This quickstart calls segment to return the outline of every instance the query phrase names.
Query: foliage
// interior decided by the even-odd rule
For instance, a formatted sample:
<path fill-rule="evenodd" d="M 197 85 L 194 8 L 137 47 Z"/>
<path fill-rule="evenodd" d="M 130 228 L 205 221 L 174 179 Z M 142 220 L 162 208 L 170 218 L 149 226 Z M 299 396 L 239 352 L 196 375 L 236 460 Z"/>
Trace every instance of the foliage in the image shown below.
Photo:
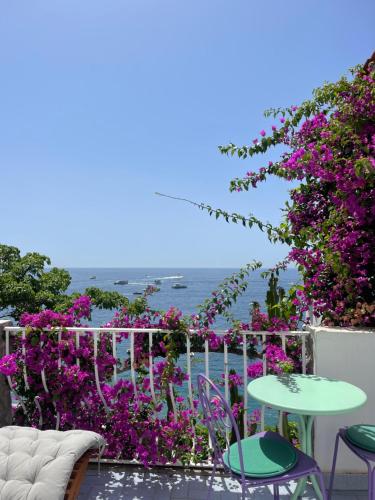
<path fill-rule="evenodd" d="M 66 299 L 64 293 L 68 287 L 71 280 L 68 272 L 57 268 L 52 268 L 47 272 L 44 267 L 51 264 L 50 259 L 46 256 L 34 252 L 21 256 L 19 249 L 15 247 L 4 245 L 0 245 L 0 314 L 8 314 L 18 319 L 24 311 L 35 312 L 41 310 L 42 307 L 53 308 Z"/>
<path fill-rule="evenodd" d="M 267 227 L 269 240 L 288 243 L 291 247 L 288 257 L 289 261 L 296 263 L 303 277 L 304 289 L 296 291 L 298 300 L 303 309 L 311 305 L 317 315 L 322 315 L 324 323 L 342 325 L 375 325 L 375 278 L 374 274 L 375 224 L 374 200 L 375 196 L 375 103 L 374 70 L 375 56 L 365 66 L 353 70 L 353 79 L 341 78 L 337 83 L 328 83 L 314 91 L 313 99 L 286 109 L 274 109 L 266 112 L 266 116 L 280 117 L 280 126 L 273 125 L 269 136 L 263 129 L 260 133 L 260 139 L 255 138 L 252 145 L 239 147 L 233 144 L 220 147 L 221 153 L 245 159 L 265 152 L 277 145 L 285 145 L 286 149 L 277 163 L 269 162 L 267 167 L 262 167 L 256 172 L 249 171 L 244 178 L 236 178 L 231 183 L 231 190 L 240 191 L 255 188 L 271 175 L 290 181 L 299 181 L 300 185 L 290 191 L 290 201 L 286 202 L 285 218 L 278 227 Z M 243 220 L 236 213 L 234 222 Z"/>
<path fill-rule="evenodd" d="M 113 343 L 115 339 L 117 351 L 125 352 L 129 343 L 129 333 L 117 333 L 114 340 L 112 333 L 100 333 L 95 356 L 94 335 L 88 327 L 77 338 L 74 328 L 82 325 L 82 321 L 90 318 L 93 304 L 89 296 L 79 296 L 66 311 L 44 310 L 38 313 L 22 313 L 19 323 L 26 328 L 26 336 L 16 336 L 12 354 L 0 358 L 0 373 L 10 377 L 19 402 L 15 415 L 15 423 L 46 428 L 58 427 L 63 430 L 74 428 L 90 429 L 101 433 L 108 442 L 106 457 L 135 459 L 146 465 L 179 461 L 183 463 L 199 462 L 209 457 L 207 429 L 199 423 L 198 400 L 179 391 L 190 379 L 179 363 L 180 355 L 186 353 L 186 337 L 190 336 L 191 344 L 199 350 L 208 337 L 211 351 L 221 349 L 224 341 L 235 352 L 242 352 L 242 335 L 232 329 L 222 338 L 207 329 L 217 315 L 226 313 L 241 287 L 247 271 L 241 271 L 238 276 L 233 276 L 225 281 L 225 295 L 220 296 L 219 291 L 212 293 L 213 302 L 207 301 L 196 317 L 183 317 L 181 312 L 173 307 L 164 313 L 149 309 L 145 297 L 116 312 L 112 321 L 107 324 L 106 328 L 145 329 L 134 335 L 134 353 L 133 364 L 135 379 L 130 376 L 132 359 L 128 355 L 122 363 L 113 357 Z M 270 373 L 281 373 L 299 367 L 300 347 L 295 339 L 294 352 L 287 356 L 282 350 L 277 334 L 269 338 L 265 347 Z M 239 391 L 243 386 L 243 378 L 231 369 L 229 380 L 232 409 L 243 433 L 243 398 Z M 256 411 L 247 419 L 249 432 L 256 432 L 260 413 Z M 249 341 L 248 352 L 263 355 L 258 346 Z M 259 376 L 254 362 L 248 366 L 249 377 Z M 150 346 L 148 332 L 150 328 L 157 329 Z M 190 326 L 199 326 L 199 320 L 201 326 L 192 333 Z M 119 379 L 113 381 L 115 366 Z M 241 324 L 238 328 L 249 329 L 249 325 Z M 153 361 L 152 375 L 150 369 L 150 354 Z M 98 384 L 95 376 L 95 368 L 98 375 Z M 258 266 L 254 263 L 249 268 Z"/>
<path fill-rule="evenodd" d="M 63 311 L 72 306 L 73 302 L 80 294 L 65 294 L 71 282 L 71 278 L 68 271 L 54 267 L 47 270 L 45 266 L 50 266 L 51 262 L 48 256 L 33 252 L 21 256 L 20 250 L 16 247 L 0 244 L 0 316 L 10 316 L 18 320 L 24 311 L 33 312 L 38 312 L 44 309 L 51 309 Z M 94 287 L 86 289 L 85 294 L 91 296 L 93 305 L 101 309 L 113 309 L 128 306 L 129 300 L 118 292 L 107 292 Z"/>

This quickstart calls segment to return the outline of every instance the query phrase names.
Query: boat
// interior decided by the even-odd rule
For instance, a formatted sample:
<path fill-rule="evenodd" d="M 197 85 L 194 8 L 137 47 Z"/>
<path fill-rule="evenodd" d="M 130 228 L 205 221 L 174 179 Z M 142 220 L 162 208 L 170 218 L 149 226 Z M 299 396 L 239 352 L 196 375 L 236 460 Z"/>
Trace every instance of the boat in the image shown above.
<path fill-rule="evenodd" d="M 132 295 L 143 295 L 143 292 L 136 291 L 132 293 L 134 294 Z"/>
<path fill-rule="evenodd" d="M 113 283 L 116 285 L 124 285 L 128 284 L 128 280 L 117 280 Z"/>
<path fill-rule="evenodd" d="M 186 285 L 179 283 L 173 283 L 172 286 L 173 289 L 182 289 L 187 288 L 187 285 Z"/>
<path fill-rule="evenodd" d="M 161 284 L 161 280 L 160 279 L 156 279 L 155 278 L 154 283 L 158 285 Z"/>
<path fill-rule="evenodd" d="M 94 275 L 92 276 L 88 279 L 92 280 L 96 279 L 96 276 Z"/>
<path fill-rule="evenodd" d="M 159 278 L 161 280 L 178 280 L 184 278 L 184 276 L 180 274 L 172 276 L 167 276 Z"/>

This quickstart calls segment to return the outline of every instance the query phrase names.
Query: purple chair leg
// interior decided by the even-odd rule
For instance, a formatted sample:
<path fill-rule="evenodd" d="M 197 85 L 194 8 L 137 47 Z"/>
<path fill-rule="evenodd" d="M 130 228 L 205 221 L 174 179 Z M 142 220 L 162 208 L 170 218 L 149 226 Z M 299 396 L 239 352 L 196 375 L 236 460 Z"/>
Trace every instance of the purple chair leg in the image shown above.
<path fill-rule="evenodd" d="M 374 469 L 368 459 L 361 455 L 355 449 L 351 449 L 355 455 L 366 463 L 368 470 L 368 500 L 375 500 L 375 466 Z M 339 431 L 336 437 L 332 467 L 329 485 L 328 494 L 328 500 L 332 499 L 331 498 L 334 480 L 335 471 L 338 452 L 339 441 L 341 436 Z"/>
<path fill-rule="evenodd" d="M 209 500 L 211 497 L 213 482 L 216 470 L 217 464 L 215 463 L 213 467 L 210 479 L 209 487 L 208 489 L 207 500 Z"/>
<path fill-rule="evenodd" d="M 274 485 L 274 500 L 278 500 L 280 499 L 279 492 L 279 487 L 278 485 Z"/>
<path fill-rule="evenodd" d="M 340 437 L 339 433 L 337 433 L 335 443 L 333 459 L 332 467 L 331 472 L 329 485 L 328 492 L 328 500 L 332 499 L 331 498 L 334 480 L 335 471 L 337 458 L 339 441 Z"/>
<path fill-rule="evenodd" d="M 318 479 L 322 495 L 323 499 L 324 500 L 328 500 L 327 493 L 327 491 L 325 487 L 323 475 L 320 469 L 318 473 L 316 473 L 317 480 Z"/>
<path fill-rule="evenodd" d="M 371 471 L 371 466 L 368 462 L 368 496 L 369 500 L 375 500 L 375 466 Z"/>

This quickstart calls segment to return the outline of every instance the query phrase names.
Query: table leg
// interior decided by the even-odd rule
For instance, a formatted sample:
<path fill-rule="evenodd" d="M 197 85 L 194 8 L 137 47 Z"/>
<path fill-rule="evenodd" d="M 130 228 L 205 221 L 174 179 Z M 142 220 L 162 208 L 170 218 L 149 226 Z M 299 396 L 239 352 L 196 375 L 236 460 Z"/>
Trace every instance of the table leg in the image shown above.
<path fill-rule="evenodd" d="M 312 416 L 304 416 L 300 415 L 299 431 L 301 450 L 308 455 L 312 457 L 312 428 L 314 417 Z M 292 496 L 292 500 L 296 500 L 301 495 L 305 488 L 307 480 L 307 478 L 302 478 L 298 483 L 295 491 Z M 309 476 L 317 496 L 317 500 L 322 500 L 322 494 L 318 482 L 314 476 Z"/>

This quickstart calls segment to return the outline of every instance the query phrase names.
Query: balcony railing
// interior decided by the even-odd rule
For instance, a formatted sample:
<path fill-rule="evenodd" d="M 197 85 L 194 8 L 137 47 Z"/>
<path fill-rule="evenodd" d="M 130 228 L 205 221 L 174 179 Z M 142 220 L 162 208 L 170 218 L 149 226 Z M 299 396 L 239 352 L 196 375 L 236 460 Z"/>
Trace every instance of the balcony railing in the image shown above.
<path fill-rule="evenodd" d="M 154 337 L 158 334 L 168 334 L 168 330 L 153 329 L 119 328 L 70 327 L 67 329 L 61 330 L 54 328 L 53 331 L 60 342 L 62 331 L 67 332 L 74 338 L 75 346 L 79 349 L 81 336 L 90 332 L 93 340 L 94 374 L 97 391 L 105 408 L 107 409 L 107 403 L 101 389 L 101 383 L 96 362 L 98 354 L 98 341 L 102 334 L 111 335 L 112 354 L 116 361 L 113 365 L 113 373 L 112 382 L 116 383 L 119 377 L 131 379 L 136 392 L 137 367 L 135 365 L 135 342 L 137 334 L 145 334 L 148 338 L 148 352 L 144 353 L 148 360 L 148 375 L 150 382 L 150 393 L 155 404 L 156 402 L 154 376 L 155 357 L 153 351 Z M 267 337 L 277 335 L 281 340 L 281 347 L 286 353 L 287 338 L 293 337 L 301 345 L 301 373 L 306 373 L 309 360 L 311 360 L 311 350 L 310 333 L 306 331 L 285 331 L 276 333 L 265 331 L 242 331 L 238 334 L 243 338 L 235 353 L 243 358 L 235 367 L 242 366 L 242 370 L 238 373 L 243 379 L 243 403 L 244 409 L 243 413 L 244 429 L 245 437 L 247 433 L 248 411 L 249 402 L 246 387 L 249 380 L 248 373 L 249 358 L 248 349 L 250 341 L 257 346 L 258 356 L 262 361 L 263 375 L 268 374 L 268 368 L 265 348 Z M 186 363 L 185 368 L 188 376 L 184 388 L 191 410 L 194 410 L 194 402 L 192 358 L 194 354 L 192 347 L 192 338 L 196 332 L 190 331 L 186 336 Z M 227 344 L 223 341 L 221 352 L 222 356 L 223 390 L 225 397 L 229 402 L 230 391 L 229 376 L 230 365 L 229 358 L 230 350 Z M 8 326 L 4 328 L 5 334 L 5 355 L 11 352 L 12 337 L 20 336 L 25 339 L 27 329 L 19 327 Z M 203 371 L 208 378 L 212 371 L 212 355 L 214 351 L 210 349 L 208 340 L 204 340 L 200 353 L 204 367 Z M 175 417 L 177 410 L 173 386 L 169 382 L 169 395 Z M 41 374 L 44 391 L 49 393 L 49 381 L 43 368 Z M 263 432 L 265 424 L 265 408 L 262 406 L 260 427 Z M 23 370 L 23 376 L 26 389 L 28 388 L 28 374 L 25 364 Z M 120 339 L 119 333 L 128 333 L 128 339 L 126 343 Z M 40 416 L 39 425 L 43 426 L 43 415 L 39 406 Z M 13 390 L 12 378 L 8 375 L 9 388 Z M 59 414 L 56 418 L 56 427 L 58 430 L 60 423 Z M 215 331 L 217 335 L 224 336 L 227 331 Z M 280 414 L 279 429 L 282 429 L 281 421 L 282 415 Z M 58 358 L 58 367 L 61 368 L 61 358 Z M 77 357 L 76 364 L 80 367 L 80 359 Z M 215 372 L 218 370 L 216 355 Z M 126 365 L 126 370 L 117 368 Z M 43 345 L 41 341 L 39 349 L 43 350 Z M 36 398 L 35 403 L 38 408 L 39 403 Z M 23 345 L 23 355 L 25 355 L 25 346 Z M 18 401 L 22 405 L 22 398 Z"/>

